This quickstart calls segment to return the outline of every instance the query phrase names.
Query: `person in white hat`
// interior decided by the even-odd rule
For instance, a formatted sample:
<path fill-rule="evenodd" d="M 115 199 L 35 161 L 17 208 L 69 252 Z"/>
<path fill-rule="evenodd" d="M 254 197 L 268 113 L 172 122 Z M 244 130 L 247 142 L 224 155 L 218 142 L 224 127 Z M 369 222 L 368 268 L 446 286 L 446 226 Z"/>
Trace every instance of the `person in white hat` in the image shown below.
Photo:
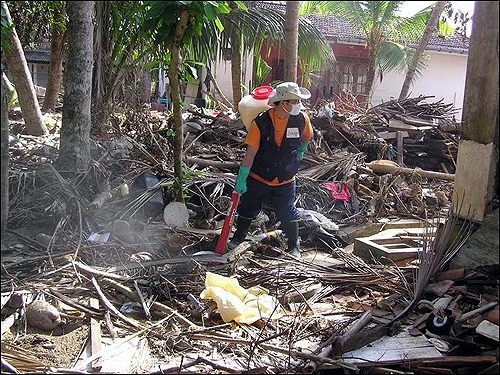
<path fill-rule="evenodd" d="M 274 107 L 259 114 L 252 122 L 245 141 L 247 148 L 236 182 L 235 192 L 242 194 L 237 211 L 236 232 L 229 243 L 229 247 L 233 248 L 244 241 L 252 221 L 261 211 L 264 200 L 271 198 L 276 215 L 281 224 L 288 241 L 288 250 L 292 256 L 300 257 L 299 225 L 300 215 L 295 206 L 295 195 L 296 187 L 295 176 L 308 144 L 313 135 L 313 129 L 307 115 L 301 112 L 301 100 L 310 98 L 311 94 L 306 88 L 300 88 L 295 82 L 286 82 L 278 85 L 269 98 L 269 103 Z"/>

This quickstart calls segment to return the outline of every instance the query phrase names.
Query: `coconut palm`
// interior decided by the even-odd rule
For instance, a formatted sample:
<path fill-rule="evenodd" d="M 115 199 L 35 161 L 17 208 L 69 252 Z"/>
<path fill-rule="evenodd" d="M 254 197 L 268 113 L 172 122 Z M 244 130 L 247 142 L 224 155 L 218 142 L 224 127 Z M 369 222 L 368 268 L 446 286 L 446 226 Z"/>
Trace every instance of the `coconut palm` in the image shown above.
<path fill-rule="evenodd" d="M 405 47 L 404 43 L 414 42 L 421 36 L 425 28 L 432 8 L 428 7 L 409 17 L 402 17 L 397 14 L 404 1 L 311 1 L 305 3 L 302 9 L 303 14 L 309 14 L 313 12 L 320 14 L 334 14 L 342 17 L 349 21 L 365 38 L 369 61 L 364 96 L 364 103 L 367 107 L 371 99 L 373 86 L 377 67 L 380 68 L 379 73 L 406 66 L 413 54 L 411 50 Z"/>
<path fill-rule="evenodd" d="M 33 83 L 22 47 L 15 28 L 12 21 L 6 1 L 1 1 L 2 19 L 2 43 L 7 44 L 5 50 L 2 44 L 2 56 L 5 56 L 5 60 L 12 75 L 12 80 L 16 88 L 23 117 L 25 121 L 27 133 L 31 135 L 38 135 L 47 134 L 48 130 L 44 122 L 36 95 Z"/>
<path fill-rule="evenodd" d="M 239 56 L 233 52 L 232 59 L 233 103 L 237 105 L 241 96 L 241 55 L 254 55 L 254 66 L 265 66 L 265 61 L 260 58 L 261 53 L 269 52 L 272 45 L 277 46 L 279 51 L 284 44 L 286 36 L 285 29 L 286 20 L 285 13 L 275 8 L 253 7 L 243 7 L 233 8 L 231 12 L 220 16 L 221 21 L 225 29 L 221 34 L 216 30 L 205 30 L 199 40 L 192 40 L 193 56 L 208 56 L 207 49 L 211 46 L 215 47 L 211 52 L 221 55 L 226 48 L 235 47 L 234 40 L 238 40 L 236 47 L 239 51 Z M 306 19 L 300 19 L 298 26 L 298 61 L 301 68 L 308 66 L 308 70 L 319 69 L 323 64 L 334 62 L 334 55 L 328 43 L 322 33 Z M 267 44 L 267 51 L 263 48 Z M 263 69 L 269 71 L 271 68 Z M 212 63 L 207 59 L 208 64 Z M 303 73 L 303 77 L 307 75 Z"/>
<path fill-rule="evenodd" d="M 446 5 L 447 1 L 438 1 L 434 6 L 425 30 L 416 50 L 414 54 L 411 62 L 408 68 L 402 88 L 399 97 L 400 100 L 404 99 L 408 94 L 409 89 L 411 84 L 415 77 L 415 72 L 417 68 L 417 65 L 421 58 L 433 32 L 434 32 L 438 23 L 440 17 Z"/>
<path fill-rule="evenodd" d="M 284 80 L 296 82 L 297 78 L 297 62 L 298 40 L 298 32 L 299 14 L 301 3 L 300 1 L 286 1 L 286 24 L 285 28 L 286 32 L 286 38 L 284 58 Z"/>

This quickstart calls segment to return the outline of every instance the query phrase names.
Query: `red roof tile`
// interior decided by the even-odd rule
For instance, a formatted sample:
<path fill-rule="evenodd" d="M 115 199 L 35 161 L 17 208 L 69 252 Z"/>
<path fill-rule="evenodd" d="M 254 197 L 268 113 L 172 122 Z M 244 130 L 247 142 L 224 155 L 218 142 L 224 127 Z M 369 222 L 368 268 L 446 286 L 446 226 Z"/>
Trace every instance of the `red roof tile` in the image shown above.
<path fill-rule="evenodd" d="M 336 39 L 364 42 L 363 35 L 345 19 L 341 17 L 332 15 L 325 16 L 311 15 L 307 17 L 316 28 L 322 32 L 327 39 Z M 428 50 L 442 50 L 450 52 L 467 53 L 469 46 L 469 39 L 457 34 L 455 34 L 445 37 L 434 34 L 431 38 L 427 47 Z M 259 1 L 261 2 L 255 2 L 255 6 L 264 9 L 272 9 L 285 12 L 285 5 L 273 2 Z"/>

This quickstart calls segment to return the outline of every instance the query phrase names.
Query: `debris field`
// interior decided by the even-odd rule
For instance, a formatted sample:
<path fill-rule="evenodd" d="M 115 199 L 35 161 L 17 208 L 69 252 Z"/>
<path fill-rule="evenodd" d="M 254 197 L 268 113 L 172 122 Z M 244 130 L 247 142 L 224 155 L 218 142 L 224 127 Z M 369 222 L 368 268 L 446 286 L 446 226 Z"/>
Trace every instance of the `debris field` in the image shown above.
<path fill-rule="evenodd" d="M 58 154 L 60 114 L 51 115 L 52 134 L 38 137 L 25 136 L 19 114 L 12 113 L 11 135 L 10 210 L 7 237 L 2 243 L 2 343 L 2 371 L 25 373 L 283 373 L 356 373 L 431 374 L 498 373 L 498 266 L 447 270 L 448 262 L 478 227 L 475 223 L 453 217 L 451 203 L 456 157 L 460 132 L 453 106 L 426 96 L 391 101 L 366 110 L 351 104 L 335 108 L 323 100 L 307 111 L 315 132 L 297 176 L 297 206 L 304 217 L 300 224 L 301 259 L 286 254 L 286 243 L 270 204 L 265 204 L 243 244 L 218 256 L 214 251 L 228 209 L 237 171 L 244 154 L 245 126 L 234 114 L 192 106 L 184 110 L 184 180 L 176 182 L 173 172 L 173 124 L 169 113 L 145 107 L 116 109 L 106 133 L 92 137 L 92 165 L 86 173 L 72 177 L 54 167 Z M 172 204 L 178 184 L 184 187 L 185 203 L 182 209 Z M 181 221 L 177 225 L 168 222 L 168 214 Z"/>

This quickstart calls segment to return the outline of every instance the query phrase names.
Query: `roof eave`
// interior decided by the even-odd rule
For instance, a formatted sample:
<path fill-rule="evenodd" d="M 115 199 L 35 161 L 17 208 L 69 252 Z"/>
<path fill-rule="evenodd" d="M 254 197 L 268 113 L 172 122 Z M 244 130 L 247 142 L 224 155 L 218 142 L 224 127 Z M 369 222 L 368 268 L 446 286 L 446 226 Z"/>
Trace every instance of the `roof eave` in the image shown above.
<path fill-rule="evenodd" d="M 461 48 L 455 47 L 434 46 L 427 46 L 426 50 L 434 51 L 438 52 L 442 52 L 455 53 L 465 55 L 463 54 L 468 55 L 468 49 Z"/>

